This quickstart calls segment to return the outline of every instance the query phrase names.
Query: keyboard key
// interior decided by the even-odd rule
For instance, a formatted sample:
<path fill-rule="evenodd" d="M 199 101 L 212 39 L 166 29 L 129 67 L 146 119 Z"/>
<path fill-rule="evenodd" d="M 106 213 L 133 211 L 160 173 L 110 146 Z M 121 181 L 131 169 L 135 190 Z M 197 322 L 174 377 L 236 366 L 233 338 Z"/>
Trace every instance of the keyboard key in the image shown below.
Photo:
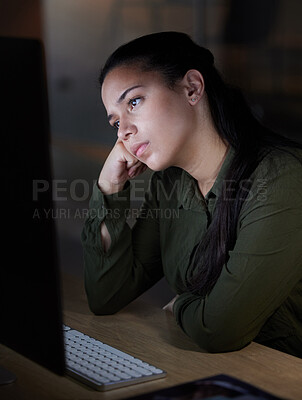
<path fill-rule="evenodd" d="M 63 326 L 64 332 L 66 363 L 67 373 L 73 377 L 98 390 L 106 390 L 158 378 L 164 377 L 166 373 L 160 369 L 115 348 L 101 342 L 67 326 Z"/>

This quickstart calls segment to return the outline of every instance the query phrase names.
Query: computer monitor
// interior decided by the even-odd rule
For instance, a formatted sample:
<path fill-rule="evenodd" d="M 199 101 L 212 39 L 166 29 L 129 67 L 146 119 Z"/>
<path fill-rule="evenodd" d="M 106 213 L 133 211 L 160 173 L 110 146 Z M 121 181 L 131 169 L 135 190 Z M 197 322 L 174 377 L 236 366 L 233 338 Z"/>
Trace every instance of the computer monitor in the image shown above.
<path fill-rule="evenodd" d="M 0 99 L 1 117 L 0 121 L 1 131 L 1 222 L 0 227 L 1 233 L 0 302 L 0 342 L 58 374 L 64 374 L 64 352 L 61 307 L 60 284 L 54 221 L 47 212 L 53 208 L 51 188 L 51 168 L 49 144 L 49 119 L 44 51 L 41 40 L 3 37 L 0 40 Z M 36 188 L 47 188 L 48 183 L 48 189 L 37 191 Z"/>

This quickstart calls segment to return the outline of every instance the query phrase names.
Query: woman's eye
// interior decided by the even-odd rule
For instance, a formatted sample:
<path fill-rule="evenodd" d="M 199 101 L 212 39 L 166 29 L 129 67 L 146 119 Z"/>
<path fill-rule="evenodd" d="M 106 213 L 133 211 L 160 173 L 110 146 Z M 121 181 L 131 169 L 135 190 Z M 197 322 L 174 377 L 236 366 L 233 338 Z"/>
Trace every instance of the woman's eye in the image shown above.
<path fill-rule="evenodd" d="M 116 121 L 113 125 L 114 128 L 119 129 L 120 122 L 118 121 Z"/>
<path fill-rule="evenodd" d="M 139 104 L 141 100 L 141 98 L 139 97 L 132 99 L 129 100 L 129 105 L 133 108 Z"/>

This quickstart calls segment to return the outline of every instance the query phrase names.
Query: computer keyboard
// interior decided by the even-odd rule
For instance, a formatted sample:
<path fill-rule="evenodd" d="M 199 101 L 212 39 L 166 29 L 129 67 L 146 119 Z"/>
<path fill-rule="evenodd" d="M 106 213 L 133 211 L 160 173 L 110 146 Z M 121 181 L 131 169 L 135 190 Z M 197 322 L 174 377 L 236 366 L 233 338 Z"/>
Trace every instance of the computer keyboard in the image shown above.
<path fill-rule="evenodd" d="M 66 374 L 84 383 L 97 390 L 103 391 L 130 385 L 150 380 L 161 378 L 166 376 L 166 372 L 158 368 L 117 349 L 108 345 L 66 325 L 63 325 L 65 348 Z"/>

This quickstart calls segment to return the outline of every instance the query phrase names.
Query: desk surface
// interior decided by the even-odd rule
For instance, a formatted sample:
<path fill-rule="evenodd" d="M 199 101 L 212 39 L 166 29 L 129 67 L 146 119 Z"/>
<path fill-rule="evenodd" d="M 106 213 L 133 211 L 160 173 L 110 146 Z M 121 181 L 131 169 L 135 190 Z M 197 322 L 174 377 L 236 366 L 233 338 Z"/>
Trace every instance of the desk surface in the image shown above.
<path fill-rule="evenodd" d="M 94 337 L 156 365 L 168 372 L 167 377 L 156 381 L 143 383 L 106 392 L 98 392 L 74 381 L 68 377 L 60 377 L 34 363 L 4 346 L 0 345 L 0 365 L 15 373 L 18 378 L 16 382 L 10 385 L 0 386 L 0 398 L 4 400 L 15 399 L 41 400 L 46 399 L 122 399 L 189 381 L 223 373 L 236 377 L 281 397 L 298 400 L 302 400 L 302 360 L 254 343 L 239 351 L 230 353 L 214 354 L 203 353 L 180 329 L 176 324 L 172 315 L 139 299 L 114 316 L 93 316 L 88 308 L 82 282 L 73 276 L 65 276 L 63 288 L 64 296 L 64 315 L 65 323 Z"/>

